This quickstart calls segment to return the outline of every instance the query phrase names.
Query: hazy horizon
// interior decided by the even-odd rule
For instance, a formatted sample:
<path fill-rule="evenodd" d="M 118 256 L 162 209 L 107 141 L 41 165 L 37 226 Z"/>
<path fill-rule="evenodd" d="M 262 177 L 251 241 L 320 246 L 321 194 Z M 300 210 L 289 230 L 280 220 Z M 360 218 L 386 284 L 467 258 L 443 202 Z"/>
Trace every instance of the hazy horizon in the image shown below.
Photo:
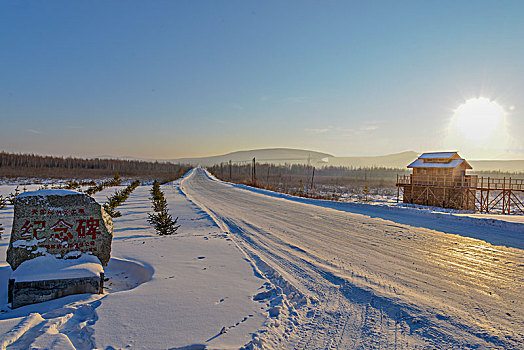
<path fill-rule="evenodd" d="M 107 155 L 157 159 L 206 157 L 244 150 L 268 148 L 291 148 L 312 150 L 340 156 L 377 156 L 412 150 L 416 152 L 457 151 L 466 159 L 524 159 L 524 73 L 522 69 L 524 42 L 523 2 L 438 2 L 320 2 L 308 1 L 148 2 L 27 1 L 0 3 L 0 40 L 2 44 L 0 100 L 0 151 L 86 157 Z"/>

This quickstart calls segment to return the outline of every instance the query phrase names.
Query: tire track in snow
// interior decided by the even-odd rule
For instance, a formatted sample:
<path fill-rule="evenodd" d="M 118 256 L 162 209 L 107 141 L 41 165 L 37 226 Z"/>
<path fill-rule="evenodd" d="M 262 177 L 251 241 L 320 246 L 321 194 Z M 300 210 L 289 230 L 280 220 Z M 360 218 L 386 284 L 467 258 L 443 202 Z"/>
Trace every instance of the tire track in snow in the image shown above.
<path fill-rule="evenodd" d="M 389 221 L 348 214 L 339 222 L 341 214 L 329 209 L 307 207 L 303 205 L 234 189 L 227 185 L 209 181 L 203 173 L 195 173 L 186 179 L 184 193 L 189 191 L 194 203 L 211 210 L 224 229 L 232 232 L 244 249 L 272 267 L 302 292 L 318 296 L 319 302 L 310 322 L 305 315 L 310 310 L 301 310 L 303 321 L 285 344 L 287 347 L 308 348 L 365 348 L 400 348 L 431 345 L 436 348 L 488 346 L 496 348 L 517 348 L 523 334 L 502 333 L 497 328 L 492 331 L 479 325 L 468 324 L 467 310 L 456 310 L 468 303 L 456 303 L 447 309 L 434 309 L 433 304 L 441 308 L 448 305 L 437 303 L 452 301 L 439 290 L 443 284 L 449 289 L 456 283 L 463 288 L 476 284 L 490 286 L 498 276 L 498 281 L 508 284 L 519 280 L 513 267 L 491 261 L 503 257 L 518 267 L 523 264 L 521 254 L 516 250 L 493 247 L 483 242 L 454 235 L 444 234 L 427 229 L 398 225 L 401 235 L 389 236 L 380 230 L 392 225 Z M 315 210 L 317 216 L 330 218 L 320 225 L 330 228 L 321 233 L 313 224 L 320 223 L 305 219 L 298 211 Z M 429 300 L 422 309 L 401 298 L 410 298 L 410 293 L 415 293 L 419 301 Z M 518 285 L 502 290 L 511 298 L 517 298 Z M 326 251 L 342 261 L 338 264 L 332 263 L 324 255 Z M 383 259 L 391 262 L 391 271 L 380 271 L 385 267 Z M 491 300 L 493 309 L 506 305 Z M 441 274 L 452 283 L 440 280 L 435 273 Z M 462 293 L 459 289 L 446 291 L 451 295 Z M 453 246 L 460 243 L 461 253 Z M 458 316 L 453 315 L 454 310 L 463 312 Z M 333 338 L 341 338 L 336 346 Z M 477 275 L 471 273 L 477 267 Z"/>
<path fill-rule="evenodd" d="M 301 335 L 297 344 L 287 344 L 298 349 L 323 349 L 338 348 L 338 344 L 333 342 L 333 339 L 339 339 L 338 343 L 343 342 L 347 326 L 360 323 L 359 327 L 351 327 L 351 343 L 361 342 L 365 343 L 370 340 L 362 336 L 362 329 L 366 328 L 365 319 L 368 307 L 360 307 L 357 311 L 354 306 L 343 300 L 341 295 L 337 292 L 338 286 L 331 287 L 318 286 L 318 281 L 325 272 L 317 269 L 313 264 L 289 260 L 285 258 L 288 252 L 279 247 L 285 246 L 290 247 L 290 245 L 275 238 L 263 241 L 257 239 L 265 236 L 265 233 L 255 226 L 247 222 L 230 218 L 220 217 L 211 210 L 195 200 L 183 190 L 190 199 L 209 213 L 223 230 L 239 237 L 244 251 L 247 250 L 260 257 L 266 262 L 273 266 L 278 265 L 277 270 L 282 274 L 289 276 L 289 271 L 294 271 L 292 275 L 305 277 L 309 280 L 305 284 L 302 280 L 302 285 L 306 287 L 310 293 L 322 296 L 324 303 L 317 304 L 314 315 L 310 321 L 300 327 L 297 333 Z M 359 319 L 355 320 L 355 315 L 361 315 Z M 272 244 L 275 240 L 279 243 L 276 245 Z M 300 249 L 294 249 L 292 245 L 292 250 L 302 251 Z M 307 277 L 316 275 L 317 278 Z"/>

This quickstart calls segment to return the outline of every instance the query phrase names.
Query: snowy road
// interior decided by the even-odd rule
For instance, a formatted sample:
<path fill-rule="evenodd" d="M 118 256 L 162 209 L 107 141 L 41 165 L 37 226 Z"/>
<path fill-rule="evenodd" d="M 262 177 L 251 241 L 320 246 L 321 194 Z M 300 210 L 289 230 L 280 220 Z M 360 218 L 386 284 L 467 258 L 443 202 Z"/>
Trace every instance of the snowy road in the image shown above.
<path fill-rule="evenodd" d="M 181 188 L 188 198 L 210 214 L 221 228 L 232 236 L 238 245 L 258 268 L 276 285 L 290 307 L 273 313 L 275 320 L 262 337 L 268 347 L 307 349 L 381 348 L 386 349 L 437 348 L 490 348 L 513 349 L 522 348 L 524 341 L 524 251 L 516 248 L 492 245 L 484 241 L 428 228 L 446 226 L 445 218 L 433 219 L 429 216 L 424 227 L 411 226 L 393 216 L 387 220 L 376 217 L 338 210 L 271 197 L 211 179 L 202 169 L 197 169 L 183 181 Z M 482 225 L 470 220 L 450 222 L 456 232 L 508 236 L 515 240 L 515 230 L 489 224 Z"/>

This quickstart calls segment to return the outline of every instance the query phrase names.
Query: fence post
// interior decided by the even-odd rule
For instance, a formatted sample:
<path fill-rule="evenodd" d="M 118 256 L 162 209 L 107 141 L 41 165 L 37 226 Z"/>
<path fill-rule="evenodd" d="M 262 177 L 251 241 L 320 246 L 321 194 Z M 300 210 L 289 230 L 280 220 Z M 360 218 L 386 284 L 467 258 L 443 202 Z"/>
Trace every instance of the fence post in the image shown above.
<path fill-rule="evenodd" d="M 503 205 L 503 209 L 502 213 L 505 214 L 506 214 L 506 180 L 504 176 L 503 181 L 502 198 Z"/>
<path fill-rule="evenodd" d="M 255 185 L 256 181 L 256 163 L 255 156 L 252 160 L 252 184 Z"/>
<path fill-rule="evenodd" d="M 397 177 L 396 183 L 397 189 L 397 198 L 396 203 L 400 202 L 399 201 L 399 176 L 397 173 L 396 177 Z"/>
<path fill-rule="evenodd" d="M 315 167 L 313 167 L 312 172 L 311 183 L 310 188 L 310 192 L 312 191 L 314 183 Z"/>

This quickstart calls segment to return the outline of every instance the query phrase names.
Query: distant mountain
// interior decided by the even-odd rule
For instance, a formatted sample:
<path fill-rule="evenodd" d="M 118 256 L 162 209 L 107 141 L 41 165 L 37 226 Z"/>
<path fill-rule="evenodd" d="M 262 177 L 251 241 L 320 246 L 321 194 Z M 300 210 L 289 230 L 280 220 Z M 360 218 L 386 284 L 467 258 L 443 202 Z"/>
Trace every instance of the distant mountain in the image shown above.
<path fill-rule="evenodd" d="M 346 157 L 329 157 L 325 165 L 353 167 L 373 167 L 404 168 L 419 157 L 419 153 L 412 151 L 403 152 L 381 156 Z"/>
<path fill-rule="evenodd" d="M 235 163 L 248 163 L 255 157 L 257 162 L 263 163 L 284 164 L 310 164 L 318 167 L 327 166 L 341 166 L 357 168 L 360 167 L 372 167 L 405 168 L 421 154 L 411 151 L 379 156 L 343 157 L 336 157 L 330 154 L 315 151 L 285 148 L 274 148 L 272 149 L 262 149 L 239 151 L 226 154 L 206 157 L 167 159 L 142 159 L 128 156 L 124 157 L 106 156 L 95 157 L 103 159 L 117 159 L 151 161 L 168 162 L 189 164 L 195 166 L 210 166 L 231 161 Z M 524 172 L 524 160 L 467 160 L 473 167 L 473 172 L 481 171 Z"/>
<path fill-rule="evenodd" d="M 255 157 L 257 162 L 263 163 L 284 164 L 310 164 L 314 165 L 323 163 L 323 159 L 334 157 L 330 154 L 313 151 L 297 149 L 281 148 L 275 148 L 273 149 L 260 149 L 234 152 L 223 155 L 212 156 L 208 157 L 190 158 L 181 158 L 171 160 L 172 162 L 204 166 L 210 166 L 231 161 L 235 163 L 244 162 L 250 162 Z"/>
<path fill-rule="evenodd" d="M 325 165 L 355 167 L 370 167 L 377 166 L 393 168 L 405 168 L 420 155 L 420 153 L 409 151 L 381 156 L 353 157 L 329 157 Z M 472 172 L 479 171 L 491 171 L 514 172 L 524 172 L 524 160 L 472 160 L 468 159 L 468 161 L 473 168 Z"/>

